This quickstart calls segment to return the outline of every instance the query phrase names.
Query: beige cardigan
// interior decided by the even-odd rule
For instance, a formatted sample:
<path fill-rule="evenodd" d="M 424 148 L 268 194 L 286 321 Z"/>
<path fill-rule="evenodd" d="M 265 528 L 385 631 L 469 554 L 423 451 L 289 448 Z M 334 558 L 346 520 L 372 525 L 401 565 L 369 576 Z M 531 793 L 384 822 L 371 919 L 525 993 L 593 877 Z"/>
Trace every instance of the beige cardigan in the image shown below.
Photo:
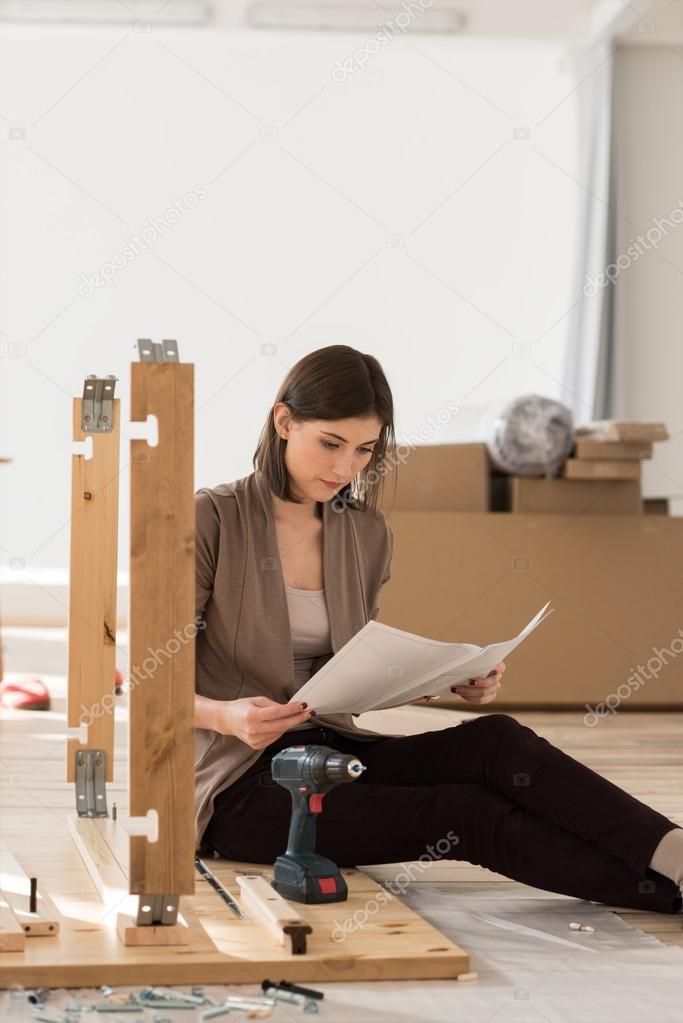
<path fill-rule="evenodd" d="M 196 492 L 196 614 L 204 617 L 205 627 L 198 632 L 196 642 L 196 692 L 210 699 L 227 700 L 263 695 L 283 704 L 288 701 L 296 691 L 288 607 L 281 568 L 271 493 L 260 470 L 236 481 Z M 330 621 L 331 645 L 334 654 L 379 611 L 378 597 L 382 585 L 390 578 L 394 534 L 381 511 L 372 512 L 349 506 L 340 512 L 323 502 L 323 582 Z M 262 755 L 235 736 L 228 736 L 206 729 L 195 729 L 196 840 L 198 845 L 212 816 L 214 797 L 240 777 Z M 356 727 L 351 714 L 316 715 L 315 722 L 360 739 L 377 738 L 377 733 Z M 312 673 L 318 670 L 332 655 L 327 653 L 313 660 Z"/>

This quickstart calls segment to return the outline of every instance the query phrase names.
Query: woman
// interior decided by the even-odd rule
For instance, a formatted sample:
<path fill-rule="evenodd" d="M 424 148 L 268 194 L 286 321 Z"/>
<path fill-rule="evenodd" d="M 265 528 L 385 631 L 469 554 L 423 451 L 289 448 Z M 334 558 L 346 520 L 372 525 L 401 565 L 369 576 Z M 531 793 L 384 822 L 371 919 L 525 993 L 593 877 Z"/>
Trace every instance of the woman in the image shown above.
<path fill-rule="evenodd" d="M 197 614 L 205 617 L 197 641 L 196 749 L 197 837 L 205 847 L 234 860 L 271 864 L 285 848 L 291 810 L 290 793 L 272 781 L 269 765 L 275 752 L 298 743 L 319 744 L 357 755 L 368 768 L 358 781 L 331 789 L 318 822 L 317 851 L 343 866 L 417 860 L 436 847 L 440 856 L 477 863 L 524 883 L 574 897 L 666 913 L 680 912 L 683 875 L 683 829 L 563 752 L 507 714 L 486 714 L 451 727 L 412 736 L 379 735 L 358 727 L 350 714 L 318 715 L 304 703 L 288 703 L 299 687 L 377 613 L 380 588 L 390 577 L 394 534 L 376 504 L 395 444 L 391 390 L 376 358 L 339 344 L 306 355 L 287 374 L 261 434 L 249 477 L 197 493 Z M 492 675 L 453 689 L 472 705 L 486 704 L 495 698 L 505 666 L 501 663 Z"/>

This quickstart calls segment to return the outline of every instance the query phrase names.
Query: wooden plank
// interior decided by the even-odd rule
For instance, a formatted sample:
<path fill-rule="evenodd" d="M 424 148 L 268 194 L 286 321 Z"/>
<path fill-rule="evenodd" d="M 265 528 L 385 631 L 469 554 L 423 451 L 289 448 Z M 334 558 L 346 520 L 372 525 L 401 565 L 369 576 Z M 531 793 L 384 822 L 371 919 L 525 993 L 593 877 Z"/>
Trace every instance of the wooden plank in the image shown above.
<path fill-rule="evenodd" d="M 312 929 L 289 902 L 284 899 L 265 879 L 262 875 L 247 875 L 236 877 L 241 891 L 241 902 L 253 921 L 260 921 L 277 943 L 290 950 L 293 955 L 305 954 L 307 946 L 307 936 L 312 933 Z"/>
<path fill-rule="evenodd" d="M 116 609 L 120 399 L 113 400 L 113 430 L 109 433 L 86 433 L 81 430 L 82 399 L 73 399 L 73 439 L 79 441 L 92 437 L 93 457 L 87 460 L 81 454 L 73 456 L 72 473 L 67 716 L 67 727 L 78 728 L 82 720 L 88 727 L 88 740 L 84 747 L 76 737 L 66 741 L 66 781 L 75 780 L 74 754 L 80 748 L 95 748 L 105 750 L 107 758 L 106 781 L 113 781 L 116 630 Z"/>
<path fill-rule="evenodd" d="M 52 936 L 59 932 L 60 917 L 48 894 L 41 889 L 36 890 L 36 912 L 31 912 L 30 903 L 31 880 L 4 842 L 0 842 L 0 887 L 4 901 L 11 911 L 27 937 Z"/>
<path fill-rule="evenodd" d="M 53 936 L 59 932 L 60 924 L 59 915 L 49 896 L 40 892 L 37 899 L 37 908 L 35 912 L 30 912 L 30 896 L 3 891 L 3 897 L 12 910 L 16 919 L 28 937 Z"/>
<path fill-rule="evenodd" d="M 142 835 L 130 838 L 130 891 L 137 894 L 182 895 L 194 892 L 194 748 L 193 715 L 195 662 L 194 561 L 194 366 L 187 363 L 133 363 L 132 367 L 132 394 L 131 413 L 133 421 L 145 421 L 148 415 L 157 416 L 159 444 L 151 448 L 145 439 L 131 441 L 130 649 L 131 681 L 129 716 L 129 787 L 131 816 L 143 817 L 152 809 L 158 812 L 159 838 L 154 844 Z"/>
<path fill-rule="evenodd" d="M 11 908 L 5 898 L 4 893 L 0 891 L 0 953 L 22 952 L 25 946 L 25 933 L 23 928 L 16 918 Z"/>
<path fill-rule="evenodd" d="M 178 922 L 173 925 L 163 925 L 141 926 L 136 924 L 134 917 L 128 914 L 117 914 L 117 933 L 123 945 L 138 947 L 188 945 L 190 941 L 190 930 L 180 914 L 178 916 Z"/>
<path fill-rule="evenodd" d="M 109 908 L 120 906 L 127 901 L 132 909 L 132 903 L 128 900 L 129 886 L 127 874 L 117 860 L 108 838 L 112 828 L 121 827 L 118 822 L 113 822 L 109 819 L 95 819 L 81 818 L 74 814 L 67 819 L 67 826 L 87 870 L 104 904 Z"/>

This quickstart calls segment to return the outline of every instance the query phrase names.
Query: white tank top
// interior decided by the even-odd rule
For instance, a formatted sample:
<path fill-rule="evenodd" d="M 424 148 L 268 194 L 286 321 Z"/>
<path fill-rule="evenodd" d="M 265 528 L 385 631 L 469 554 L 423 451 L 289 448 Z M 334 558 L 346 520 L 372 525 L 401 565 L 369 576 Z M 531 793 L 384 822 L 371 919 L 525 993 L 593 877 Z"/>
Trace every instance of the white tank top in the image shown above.
<path fill-rule="evenodd" d="M 297 689 L 310 678 L 312 662 L 314 658 L 331 652 L 331 644 L 328 613 L 324 590 L 307 590 L 285 585 L 289 613 L 295 673 L 295 685 Z M 294 727 L 298 728 L 317 727 L 313 719 Z"/>

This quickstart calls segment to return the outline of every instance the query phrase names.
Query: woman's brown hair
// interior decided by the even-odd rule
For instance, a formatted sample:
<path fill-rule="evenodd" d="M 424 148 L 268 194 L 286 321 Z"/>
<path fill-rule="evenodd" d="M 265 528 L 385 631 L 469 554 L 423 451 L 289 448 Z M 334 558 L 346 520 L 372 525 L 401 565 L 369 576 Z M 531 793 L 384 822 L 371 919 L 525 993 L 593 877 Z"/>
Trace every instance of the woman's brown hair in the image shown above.
<path fill-rule="evenodd" d="M 376 358 L 346 345 L 331 345 L 312 352 L 300 359 L 291 369 L 280 386 L 273 406 L 280 402 L 287 404 L 295 421 L 316 420 L 332 420 L 376 415 L 381 423 L 380 435 L 367 466 L 332 500 L 336 511 L 348 506 L 375 511 L 383 491 L 384 478 L 390 467 L 387 459 L 394 453 L 395 441 L 392 393 L 381 366 Z M 281 499 L 297 503 L 304 503 L 292 494 L 289 475 L 285 462 L 285 440 L 280 437 L 275 428 L 272 406 L 253 457 L 253 469 L 261 471 L 272 492 Z"/>

